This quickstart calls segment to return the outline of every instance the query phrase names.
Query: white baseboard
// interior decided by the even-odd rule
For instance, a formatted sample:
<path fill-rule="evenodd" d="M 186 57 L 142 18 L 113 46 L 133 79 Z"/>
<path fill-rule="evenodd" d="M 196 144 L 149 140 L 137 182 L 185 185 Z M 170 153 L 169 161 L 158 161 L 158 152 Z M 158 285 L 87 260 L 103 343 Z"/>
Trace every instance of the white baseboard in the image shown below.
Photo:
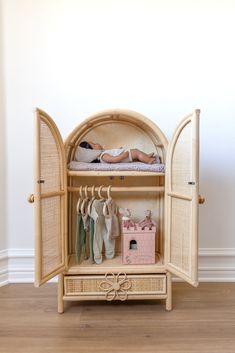
<path fill-rule="evenodd" d="M 207 248 L 205 249 L 199 249 L 199 282 L 235 282 L 235 248 Z M 34 283 L 34 249 L 8 249 L 0 251 L 0 287 L 9 283 Z M 51 282 L 56 282 L 56 277 L 53 281 Z"/>
<path fill-rule="evenodd" d="M 9 283 L 30 283 L 34 282 L 34 249 L 8 249 L 8 279 Z"/>
<path fill-rule="evenodd" d="M 205 248 L 203 249 L 199 249 L 199 281 L 212 282 L 235 282 L 235 248 Z"/>

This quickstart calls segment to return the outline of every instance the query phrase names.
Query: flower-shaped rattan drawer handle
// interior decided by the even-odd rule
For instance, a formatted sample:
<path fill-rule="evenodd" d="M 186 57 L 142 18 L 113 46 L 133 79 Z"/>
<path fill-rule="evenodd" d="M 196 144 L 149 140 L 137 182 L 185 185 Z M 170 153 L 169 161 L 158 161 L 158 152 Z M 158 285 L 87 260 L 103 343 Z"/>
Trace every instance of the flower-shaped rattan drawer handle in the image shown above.
<path fill-rule="evenodd" d="M 100 285 L 99 283 L 99 288 L 103 291 L 107 293 L 105 293 L 106 299 L 107 301 L 111 301 L 115 299 L 116 298 L 124 302 L 127 298 L 127 292 L 131 287 L 131 282 L 127 277 L 126 273 L 122 272 L 121 272 L 116 275 L 112 272 L 105 274 L 105 280 L 101 281 Z"/>

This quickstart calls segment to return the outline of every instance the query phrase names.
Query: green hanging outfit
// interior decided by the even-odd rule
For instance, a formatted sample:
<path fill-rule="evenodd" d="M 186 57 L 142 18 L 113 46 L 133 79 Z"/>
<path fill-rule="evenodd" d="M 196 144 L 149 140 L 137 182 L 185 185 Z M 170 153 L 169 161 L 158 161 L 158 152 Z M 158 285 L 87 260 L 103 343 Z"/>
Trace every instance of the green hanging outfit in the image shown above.
<path fill-rule="evenodd" d="M 87 258 L 86 253 L 86 231 L 85 231 L 81 214 L 77 214 L 76 225 L 76 236 L 75 249 L 77 260 L 79 263 L 81 260 L 81 256 L 83 253 L 83 258 L 85 259 Z"/>
<path fill-rule="evenodd" d="M 94 221 L 90 216 L 89 221 L 89 246 L 90 258 L 89 258 L 91 263 L 94 263 L 94 256 L 93 247 L 94 231 Z"/>

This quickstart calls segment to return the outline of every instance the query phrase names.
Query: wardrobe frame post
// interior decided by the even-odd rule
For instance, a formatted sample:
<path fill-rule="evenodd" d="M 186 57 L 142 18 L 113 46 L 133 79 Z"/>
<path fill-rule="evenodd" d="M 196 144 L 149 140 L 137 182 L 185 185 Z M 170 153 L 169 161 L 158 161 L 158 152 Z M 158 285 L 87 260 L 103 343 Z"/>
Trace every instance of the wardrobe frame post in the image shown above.
<path fill-rule="evenodd" d="M 58 279 L 58 313 L 62 314 L 64 311 L 64 302 L 63 298 L 64 292 L 64 276 L 63 274 L 59 274 Z"/>
<path fill-rule="evenodd" d="M 166 309 L 167 311 L 171 311 L 172 309 L 172 276 L 170 272 L 168 271 L 166 275 L 167 279 L 167 292 L 166 305 Z"/>

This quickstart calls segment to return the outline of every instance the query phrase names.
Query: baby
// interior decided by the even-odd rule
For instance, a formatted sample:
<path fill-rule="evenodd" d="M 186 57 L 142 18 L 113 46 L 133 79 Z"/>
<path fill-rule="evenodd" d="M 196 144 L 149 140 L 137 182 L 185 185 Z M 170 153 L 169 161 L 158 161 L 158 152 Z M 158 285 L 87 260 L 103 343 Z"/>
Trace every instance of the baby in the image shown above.
<path fill-rule="evenodd" d="M 127 163 L 135 161 L 138 161 L 149 164 L 157 163 L 161 163 L 160 157 L 153 153 L 147 154 L 143 152 L 138 149 L 129 149 L 119 148 L 107 150 L 104 150 L 100 144 L 89 141 L 90 142 L 84 141 L 80 143 L 80 144 L 75 154 L 75 158 L 79 161 L 87 162 L 116 163 Z M 84 160 L 87 158 L 88 160 Z M 92 150 L 94 151 L 87 151 Z"/>

